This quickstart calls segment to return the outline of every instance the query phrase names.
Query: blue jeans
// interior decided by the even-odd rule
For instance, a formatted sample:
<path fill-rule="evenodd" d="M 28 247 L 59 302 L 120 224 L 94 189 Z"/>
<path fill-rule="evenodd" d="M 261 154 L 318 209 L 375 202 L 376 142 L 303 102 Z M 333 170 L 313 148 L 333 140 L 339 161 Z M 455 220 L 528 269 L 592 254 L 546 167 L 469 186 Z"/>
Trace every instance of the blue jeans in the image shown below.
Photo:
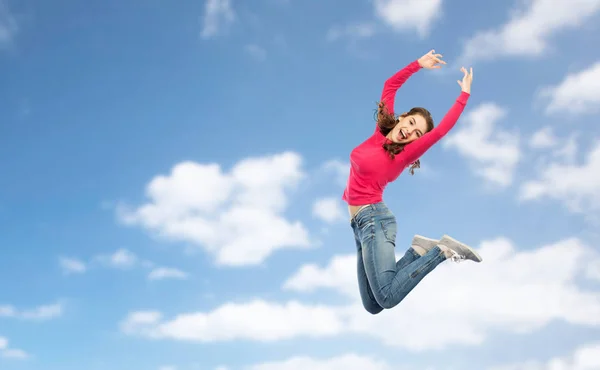
<path fill-rule="evenodd" d="M 396 262 L 395 253 L 395 243 L 397 228 L 395 216 L 383 202 L 369 205 L 358 212 L 351 220 L 351 226 L 354 231 L 357 250 L 357 270 L 359 290 L 363 305 L 370 314 L 378 314 L 384 309 L 392 308 L 401 302 L 420 281 L 438 265 L 447 259 L 444 254 L 437 245 L 422 256 L 418 255 L 412 247 L 408 249 L 402 258 Z"/>

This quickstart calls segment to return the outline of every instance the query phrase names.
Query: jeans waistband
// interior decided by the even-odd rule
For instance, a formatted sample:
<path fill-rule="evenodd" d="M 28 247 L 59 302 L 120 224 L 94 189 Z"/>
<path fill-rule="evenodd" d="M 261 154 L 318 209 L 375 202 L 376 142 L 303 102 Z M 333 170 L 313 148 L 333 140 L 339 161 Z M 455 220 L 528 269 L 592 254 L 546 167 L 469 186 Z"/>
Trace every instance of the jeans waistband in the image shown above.
<path fill-rule="evenodd" d="M 387 206 L 382 202 L 377 202 L 379 203 L 370 204 L 361 206 L 354 215 L 350 218 L 350 222 L 351 222 L 362 212 L 366 209 L 369 209 L 373 211 L 382 210 L 386 210 Z"/>

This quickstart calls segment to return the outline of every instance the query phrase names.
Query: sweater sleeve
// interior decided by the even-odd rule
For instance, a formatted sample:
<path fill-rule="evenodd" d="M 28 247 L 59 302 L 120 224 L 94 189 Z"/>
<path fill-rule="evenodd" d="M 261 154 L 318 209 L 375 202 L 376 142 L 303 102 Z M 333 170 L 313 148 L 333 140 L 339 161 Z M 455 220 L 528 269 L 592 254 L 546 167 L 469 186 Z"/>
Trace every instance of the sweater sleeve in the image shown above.
<path fill-rule="evenodd" d="M 449 132 L 454 126 L 458 120 L 464 109 L 471 94 L 462 91 L 454 104 L 440 122 L 438 126 L 418 139 L 405 146 L 404 150 L 401 153 L 406 165 L 413 163 L 417 160 L 430 148 Z"/>
<path fill-rule="evenodd" d="M 395 96 L 398 90 L 414 73 L 418 72 L 421 68 L 417 60 L 415 60 L 397 72 L 392 76 L 385 81 L 381 97 L 381 102 L 385 103 L 388 113 L 394 114 L 394 110 Z"/>

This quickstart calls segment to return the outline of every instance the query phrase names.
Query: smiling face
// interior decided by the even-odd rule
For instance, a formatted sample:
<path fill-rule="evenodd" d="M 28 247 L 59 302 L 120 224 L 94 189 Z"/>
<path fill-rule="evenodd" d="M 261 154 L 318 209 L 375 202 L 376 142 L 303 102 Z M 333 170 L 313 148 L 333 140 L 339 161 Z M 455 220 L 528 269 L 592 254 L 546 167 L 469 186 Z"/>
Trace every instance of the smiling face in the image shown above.
<path fill-rule="evenodd" d="M 414 114 L 412 115 L 400 116 L 398 122 L 392 130 L 385 136 L 392 142 L 400 144 L 407 144 L 419 138 L 427 132 L 429 131 L 428 125 L 426 120 L 421 114 Z"/>

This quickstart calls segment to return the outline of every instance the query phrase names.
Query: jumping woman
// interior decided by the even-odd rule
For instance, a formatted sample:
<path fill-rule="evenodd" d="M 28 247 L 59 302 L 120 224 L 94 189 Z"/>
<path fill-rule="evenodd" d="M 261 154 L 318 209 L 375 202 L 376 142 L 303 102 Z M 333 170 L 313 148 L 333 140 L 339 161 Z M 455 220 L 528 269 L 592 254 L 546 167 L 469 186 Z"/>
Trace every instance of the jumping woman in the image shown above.
<path fill-rule="evenodd" d="M 351 168 L 348 182 L 342 198 L 348 205 L 357 248 L 357 270 L 360 296 L 365 309 L 372 314 L 377 314 L 400 303 L 420 281 L 438 265 L 448 259 L 458 262 L 468 259 L 480 263 L 482 258 L 472 248 L 446 235 L 437 240 L 415 235 L 411 246 L 400 260 L 396 261 L 394 252 L 397 227 L 395 217 L 382 200 L 385 187 L 396 179 L 404 169 L 411 165 L 410 173 L 414 175 L 414 169 L 420 167 L 419 158 L 430 148 L 449 132 L 461 115 L 469 98 L 473 75 L 472 70 L 460 69 L 464 74 L 462 81 L 457 81 L 462 91 L 436 129 L 429 111 L 424 108 L 416 107 L 396 117 L 394 113 L 395 94 L 409 77 L 421 69 L 438 69 L 445 63 L 441 55 L 432 50 L 399 71 L 384 83 L 381 100 L 378 106 L 375 132 L 365 141 L 353 149 L 350 156 Z"/>

